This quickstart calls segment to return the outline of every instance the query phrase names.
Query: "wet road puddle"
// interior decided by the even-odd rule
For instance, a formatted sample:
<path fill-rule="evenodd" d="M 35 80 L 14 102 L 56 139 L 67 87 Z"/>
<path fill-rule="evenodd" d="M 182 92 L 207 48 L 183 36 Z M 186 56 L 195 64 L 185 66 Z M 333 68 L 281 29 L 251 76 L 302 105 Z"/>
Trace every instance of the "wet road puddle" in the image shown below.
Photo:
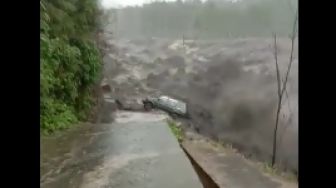
<path fill-rule="evenodd" d="M 177 141 L 164 120 L 167 118 L 167 115 L 155 112 L 151 113 L 118 111 L 115 117 L 115 121 L 111 123 L 91 124 L 76 127 L 72 130 L 66 131 L 62 134 L 57 136 L 41 138 L 41 172 L 40 185 L 44 188 L 69 188 L 78 187 L 83 188 L 116 187 L 121 188 L 140 187 L 155 188 L 160 187 L 164 188 L 175 187 L 180 188 L 189 187 L 202 188 L 198 178 L 187 158 L 179 146 Z M 171 183 L 171 178 L 178 180 Z"/>

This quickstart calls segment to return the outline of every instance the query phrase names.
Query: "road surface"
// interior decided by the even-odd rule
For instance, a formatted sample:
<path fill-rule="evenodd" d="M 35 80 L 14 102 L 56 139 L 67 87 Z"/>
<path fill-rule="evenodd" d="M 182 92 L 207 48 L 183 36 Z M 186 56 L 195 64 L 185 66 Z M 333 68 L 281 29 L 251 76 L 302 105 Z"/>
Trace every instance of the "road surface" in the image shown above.
<path fill-rule="evenodd" d="M 164 120 L 166 116 L 162 114 L 133 112 L 121 112 L 116 113 L 115 121 L 110 123 L 93 125 L 82 125 L 61 135 L 42 139 L 41 174 L 41 187 L 46 188 L 74 188 L 78 187 L 83 188 L 130 188 L 134 187 L 139 188 L 201 188 L 202 185 L 190 162 Z"/>

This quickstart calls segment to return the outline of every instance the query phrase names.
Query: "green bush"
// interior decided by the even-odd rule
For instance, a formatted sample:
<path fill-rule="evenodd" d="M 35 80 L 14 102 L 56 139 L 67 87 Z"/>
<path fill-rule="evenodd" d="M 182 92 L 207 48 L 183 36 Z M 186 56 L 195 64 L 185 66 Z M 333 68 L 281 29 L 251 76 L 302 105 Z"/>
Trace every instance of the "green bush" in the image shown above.
<path fill-rule="evenodd" d="M 183 131 L 181 127 L 177 125 L 177 124 L 174 120 L 170 119 L 167 119 L 168 126 L 169 126 L 172 132 L 180 143 L 181 142 L 183 141 Z"/>
<path fill-rule="evenodd" d="M 98 10 L 95 0 L 84 0 L 80 1 L 72 0 L 45 0 L 40 2 L 41 25 L 40 46 L 40 63 L 41 67 L 40 74 L 40 114 L 41 130 L 45 133 L 51 133 L 55 131 L 67 128 L 80 120 L 85 120 L 87 117 L 93 104 L 92 95 L 92 88 L 99 76 L 101 68 L 101 60 L 99 51 L 94 41 L 91 37 L 95 29 L 95 24 L 96 14 Z"/>

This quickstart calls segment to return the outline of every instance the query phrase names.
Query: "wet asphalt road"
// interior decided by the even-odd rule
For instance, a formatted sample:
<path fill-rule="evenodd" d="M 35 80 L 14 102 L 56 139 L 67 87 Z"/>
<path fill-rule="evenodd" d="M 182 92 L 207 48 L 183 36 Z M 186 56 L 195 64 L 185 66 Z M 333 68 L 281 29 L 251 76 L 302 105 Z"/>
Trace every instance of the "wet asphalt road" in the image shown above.
<path fill-rule="evenodd" d="M 189 188 L 201 188 L 202 186 L 197 175 L 185 154 L 179 146 L 177 141 L 174 136 L 170 131 L 164 120 L 167 116 L 160 114 L 156 114 L 129 112 L 117 112 L 115 122 L 97 125 L 89 124 L 80 126 L 54 137 L 42 138 L 41 143 L 41 187 L 46 188 L 74 188 L 78 187 L 83 188 L 97 188 L 101 187 L 108 188 L 129 188 L 133 187 L 142 188 L 155 188 L 159 187 L 164 188 Z"/>

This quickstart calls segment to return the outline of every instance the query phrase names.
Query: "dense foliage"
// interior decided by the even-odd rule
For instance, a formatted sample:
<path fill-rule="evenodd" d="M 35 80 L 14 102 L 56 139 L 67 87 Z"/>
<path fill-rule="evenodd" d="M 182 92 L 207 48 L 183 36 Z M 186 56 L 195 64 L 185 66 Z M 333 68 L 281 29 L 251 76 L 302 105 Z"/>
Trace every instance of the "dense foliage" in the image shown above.
<path fill-rule="evenodd" d="M 170 2 L 158 1 L 135 7 L 127 7 L 117 11 L 119 20 L 118 25 L 113 29 L 117 28 L 119 36 L 130 37 L 146 36 L 167 37 L 180 38 L 183 34 L 190 37 L 205 38 L 241 37 L 250 36 L 270 36 L 275 30 L 278 34 L 287 35 L 291 32 L 292 24 L 295 16 L 295 12 L 297 5 L 297 0 L 241 0 L 234 3 L 223 0 L 210 0 L 206 1 L 196 0 L 179 0 Z"/>
<path fill-rule="evenodd" d="M 86 119 L 93 102 L 91 98 L 92 90 L 92 86 L 95 84 L 100 72 L 101 66 L 101 61 L 99 52 L 93 39 L 93 35 L 97 24 L 96 19 L 98 11 L 96 0 L 42 0 L 40 3 L 40 12 L 41 18 L 40 23 L 41 27 L 40 36 L 40 64 L 41 68 L 40 73 L 40 114 L 41 130 L 45 133 L 50 133 L 60 129 L 66 128 L 80 120 Z"/>

